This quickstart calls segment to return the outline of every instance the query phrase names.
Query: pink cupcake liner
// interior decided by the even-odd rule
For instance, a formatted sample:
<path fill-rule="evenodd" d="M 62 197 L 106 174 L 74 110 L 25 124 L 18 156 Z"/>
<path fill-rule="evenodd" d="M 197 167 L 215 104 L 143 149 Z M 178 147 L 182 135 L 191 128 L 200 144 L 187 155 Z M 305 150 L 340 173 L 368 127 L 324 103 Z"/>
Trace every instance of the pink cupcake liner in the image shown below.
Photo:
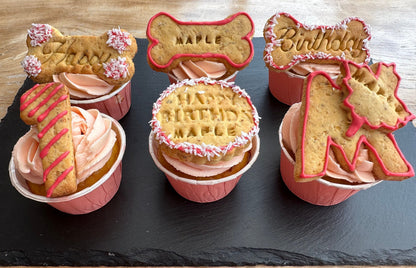
<path fill-rule="evenodd" d="M 285 104 L 290 105 L 301 101 L 303 85 L 305 77 L 300 75 L 295 74 L 288 72 L 278 72 L 269 70 L 269 89 L 271 93 L 276 99 Z"/>
<path fill-rule="evenodd" d="M 238 71 L 235 72 L 231 75 L 230 76 L 223 79 L 221 79 L 227 82 L 235 82 L 236 77 L 238 73 Z M 177 77 L 170 73 L 167 74 L 170 82 L 172 84 L 182 81 L 177 78 Z"/>
<path fill-rule="evenodd" d="M 129 81 L 116 90 L 107 95 L 98 98 L 85 100 L 79 100 L 71 99 L 70 101 L 73 106 L 77 106 L 87 110 L 90 109 L 97 109 L 101 112 L 117 120 L 119 120 L 125 116 L 129 110 L 131 106 L 131 81 Z"/>
<path fill-rule="evenodd" d="M 120 151 L 118 156 L 113 165 L 107 173 L 93 185 L 71 195 L 60 197 L 50 198 L 34 194 L 30 190 L 25 180 L 15 168 L 13 156 L 11 159 L 9 165 L 9 174 L 12 184 L 20 194 L 21 194 L 25 197 L 39 202 L 46 203 L 63 212 L 76 215 L 89 213 L 99 209 L 108 203 L 118 191 L 122 176 L 122 160 L 126 147 L 126 139 L 124 130 L 117 121 L 105 115 L 102 115 L 112 120 L 113 130 L 116 132 L 117 138 L 120 142 Z"/>
<path fill-rule="evenodd" d="M 339 204 L 358 192 L 369 188 L 381 182 L 380 180 L 372 183 L 366 183 L 354 185 L 350 185 L 334 183 L 321 178 L 308 182 L 296 182 L 294 179 L 294 166 L 295 162 L 284 146 L 282 140 L 282 133 L 281 131 L 282 125 L 279 126 L 279 140 L 281 148 L 280 166 L 280 170 L 282 178 L 289 190 L 301 199 L 311 204 L 323 206 L 329 206 Z"/>
<path fill-rule="evenodd" d="M 238 172 L 232 175 L 216 180 L 209 180 L 201 181 L 184 178 L 175 174 L 164 167 L 158 160 L 156 155 L 157 145 L 154 138 L 154 133 L 151 131 L 149 138 L 149 151 L 156 165 L 166 176 L 171 185 L 179 195 L 191 201 L 201 203 L 207 203 L 216 201 L 221 199 L 228 195 L 235 187 L 243 174 L 251 167 L 258 157 L 260 145 L 260 140 L 257 134 L 253 139 L 253 145 L 251 151 L 251 157 L 247 165 Z"/>

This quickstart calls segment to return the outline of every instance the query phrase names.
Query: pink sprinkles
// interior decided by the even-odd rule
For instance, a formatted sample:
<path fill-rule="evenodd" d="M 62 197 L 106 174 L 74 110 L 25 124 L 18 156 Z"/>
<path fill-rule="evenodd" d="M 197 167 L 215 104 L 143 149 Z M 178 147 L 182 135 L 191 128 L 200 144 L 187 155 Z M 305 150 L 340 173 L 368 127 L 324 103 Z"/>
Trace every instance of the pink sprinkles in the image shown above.
<path fill-rule="evenodd" d="M 117 59 L 113 59 L 108 63 L 103 63 L 104 70 L 104 74 L 108 77 L 117 80 L 121 78 L 126 78 L 129 73 L 128 68 L 128 63 L 126 63 L 126 59 L 124 56 L 123 58 L 119 57 Z"/>
<path fill-rule="evenodd" d="M 32 55 L 27 55 L 21 63 L 24 70 L 29 76 L 36 77 L 41 71 L 41 63 L 39 59 L 36 56 Z"/>
<path fill-rule="evenodd" d="M 107 31 L 108 39 L 106 43 L 108 46 L 112 47 L 117 50 L 120 54 L 127 49 L 127 47 L 131 45 L 131 39 L 129 38 L 129 34 L 128 32 L 124 32 L 119 29 L 112 29 L 112 30 Z"/>
<path fill-rule="evenodd" d="M 149 122 L 152 129 L 155 134 L 155 138 L 161 143 L 165 143 L 169 148 L 178 150 L 201 157 L 206 157 L 209 161 L 211 157 L 218 156 L 222 154 L 224 155 L 229 151 L 236 147 L 241 147 L 248 143 L 252 138 L 258 134 L 259 130 L 259 123 L 260 117 L 259 117 L 256 109 L 252 103 L 250 98 L 246 91 L 237 86 L 232 83 L 221 80 L 218 81 L 205 77 L 197 79 L 187 79 L 171 85 L 164 91 L 160 95 L 159 99 L 154 103 L 152 113 L 152 120 Z M 254 125 L 251 130 L 247 133 L 242 132 L 240 136 L 237 137 L 227 145 L 221 147 L 203 144 L 200 145 L 187 142 L 175 144 L 165 133 L 161 128 L 160 122 L 157 120 L 156 116 L 161 107 L 162 100 L 168 96 L 178 88 L 185 85 L 192 86 L 202 82 L 206 85 L 218 84 L 222 87 L 230 87 L 234 92 L 242 97 L 246 98 L 252 109 L 252 113 L 254 122 Z"/>
<path fill-rule="evenodd" d="M 31 40 L 30 43 L 33 47 L 36 46 L 40 46 L 45 42 L 47 42 L 51 37 L 52 39 L 52 29 L 50 25 L 46 24 L 35 24 L 33 23 L 31 28 L 28 30 L 28 34 Z"/>

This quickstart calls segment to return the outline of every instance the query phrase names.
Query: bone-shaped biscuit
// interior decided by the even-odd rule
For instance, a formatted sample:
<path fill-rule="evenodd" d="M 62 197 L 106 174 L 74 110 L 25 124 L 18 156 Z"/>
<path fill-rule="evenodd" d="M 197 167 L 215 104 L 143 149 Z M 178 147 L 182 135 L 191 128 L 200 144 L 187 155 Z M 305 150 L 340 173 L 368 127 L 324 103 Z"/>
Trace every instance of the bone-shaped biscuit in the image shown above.
<path fill-rule="evenodd" d="M 100 36 L 64 36 L 55 28 L 47 24 L 33 24 L 28 33 L 26 42 L 28 49 L 28 53 L 22 63 L 24 69 L 31 78 L 38 83 L 45 83 L 53 81 L 52 75 L 64 72 L 86 74 L 95 74 L 110 84 L 116 85 L 120 85 L 130 80 L 134 73 L 134 64 L 132 60 L 137 50 L 137 44 L 135 38 L 123 29 L 113 29 Z"/>
<path fill-rule="evenodd" d="M 24 93 L 21 98 L 20 103 L 20 117 L 27 125 L 36 125 L 39 132 L 38 136 L 39 140 L 40 156 L 42 160 L 43 172 L 43 178 L 47 197 L 54 197 L 67 195 L 73 193 L 77 190 L 77 186 L 74 159 L 74 147 L 72 137 L 72 130 L 71 113 L 68 88 L 62 84 L 56 83 L 49 83 L 47 84 L 38 84 Z"/>
<path fill-rule="evenodd" d="M 272 69 L 277 71 L 290 69 L 294 65 L 303 61 L 326 62 L 345 60 L 350 60 L 359 63 L 368 62 L 370 57 L 367 44 L 371 37 L 369 28 L 361 19 L 355 18 L 347 18 L 340 23 L 334 26 L 310 26 L 301 23 L 287 13 L 278 13 L 271 17 L 266 24 L 263 32 L 266 43 L 264 51 L 264 60 L 267 66 Z"/>
<path fill-rule="evenodd" d="M 251 39 L 254 33 L 254 24 L 250 17 L 247 13 L 241 12 L 235 14 L 223 20 L 206 22 L 189 22 L 179 21 L 167 13 L 161 12 L 152 17 L 148 23 L 147 32 L 149 43 L 147 55 L 149 65 L 156 71 L 168 72 L 175 67 L 182 61 L 191 60 L 195 61 L 207 59 L 222 62 L 230 69 L 234 71 L 242 69 L 248 65 L 252 58 L 254 53 L 254 49 Z"/>
<path fill-rule="evenodd" d="M 324 176 L 328 165 L 329 147 L 333 149 L 336 159 L 344 170 L 353 171 L 358 159 L 360 145 L 368 148 L 369 158 L 373 163 L 373 173 L 376 179 L 383 180 L 402 180 L 414 176 L 414 169 L 402 154 L 396 142 L 393 134 L 377 129 L 363 127 L 358 129 L 355 134 L 349 137 L 345 135 L 351 124 L 348 109 L 343 109 L 343 104 L 346 94 L 339 85 L 335 84 L 328 74 L 320 71 L 311 73 L 305 81 L 300 116 L 300 127 L 298 133 L 298 144 L 296 152 L 295 181 L 309 181 Z M 369 101 L 362 99 L 363 104 Z"/>
<path fill-rule="evenodd" d="M 400 77 L 397 73 L 395 64 L 376 63 L 370 66 L 366 65 L 359 65 L 353 62 L 349 62 L 345 61 L 341 67 L 341 73 L 343 74 L 345 91 L 350 93 L 343 103 L 349 108 L 353 122 L 346 135 L 351 136 L 364 124 L 374 129 L 382 128 L 388 131 L 393 131 L 406 124 L 415 117 L 408 109 L 404 103 L 398 98 L 397 93 L 400 81 Z M 368 100 L 365 102 L 361 101 L 364 99 Z"/>

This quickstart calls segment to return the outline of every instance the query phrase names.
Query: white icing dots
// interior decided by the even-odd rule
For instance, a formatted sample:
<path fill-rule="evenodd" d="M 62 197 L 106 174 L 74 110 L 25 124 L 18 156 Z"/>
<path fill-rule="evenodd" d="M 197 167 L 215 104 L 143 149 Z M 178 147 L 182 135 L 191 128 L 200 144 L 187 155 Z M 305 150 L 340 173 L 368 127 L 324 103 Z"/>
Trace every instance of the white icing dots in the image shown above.
<path fill-rule="evenodd" d="M 125 57 L 119 57 L 116 59 L 111 59 L 109 63 L 103 63 L 104 71 L 104 75 L 115 80 L 117 80 L 121 78 L 126 78 L 128 73 L 128 64 Z"/>
<path fill-rule="evenodd" d="M 108 39 L 106 43 L 108 46 L 112 47 L 117 50 L 120 54 L 127 49 L 127 47 L 131 45 L 131 40 L 129 37 L 129 33 L 127 32 L 122 31 L 119 29 L 114 29 L 107 31 Z"/>
<path fill-rule="evenodd" d="M 29 55 L 25 57 L 21 64 L 24 69 L 24 70 L 29 76 L 36 77 L 41 71 L 41 63 L 37 57 L 33 55 Z"/>
<path fill-rule="evenodd" d="M 41 44 L 48 41 L 52 36 L 52 29 L 50 25 L 46 24 L 32 24 L 32 27 L 28 30 L 28 34 L 31 40 L 30 42 L 31 46 L 41 46 Z"/>

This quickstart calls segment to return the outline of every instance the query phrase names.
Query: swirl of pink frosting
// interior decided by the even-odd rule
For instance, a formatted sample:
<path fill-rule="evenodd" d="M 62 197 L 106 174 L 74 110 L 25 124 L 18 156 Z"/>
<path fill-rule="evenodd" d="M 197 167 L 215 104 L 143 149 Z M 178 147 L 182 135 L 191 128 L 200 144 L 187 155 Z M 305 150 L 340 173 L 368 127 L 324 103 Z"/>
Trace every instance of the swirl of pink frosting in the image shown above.
<path fill-rule="evenodd" d="M 212 165 L 201 165 L 189 162 L 184 162 L 166 155 L 167 154 L 163 154 L 163 156 L 168 163 L 173 166 L 177 170 L 189 175 L 196 177 L 209 177 L 217 175 L 222 173 L 228 170 L 234 166 L 240 163 L 244 158 L 244 153 L 234 157 L 230 160 L 226 161 L 221 161 Z M 243 151 L 246 152 L 251 149 L 251 145 Z"/>
<path fill-rule="evenodd" d="M 373 164 L 368 157 L 368 150 L 362 147 L 359 149 L 359 156 L 358 156 L 355 170 L 351 172 L 346 171 L 336 162 L 334 154 L 332 150 L 330 150 L 330 154 L 328 160 L 326 175 L 333 178 L 345 180 L 352 183 L 367 183 L 376 181 L 372 172 Z M 293 156 L 297 146 L 297 135 L 299 118 L 301 103 L 294 103 L 289 109 L 283 119 L 282 128 L 282 135 L 283 143 L 288 152 Z"/>
<path fill-rule="evenodd" d="M 203 77 L 207 77 L 215 79 L 222 77 L 227 71 L 225 66 L 223 63 L 211 61 L 206 60 L 193 62 L 189 60 L 188 61 L 180 62 L 178 67 L 172 70 L 171 74 L 179 80 L 190 79 L 194 79 Z"/>
<path fill-rule="evenodd" d="M 327 64 L 307 63 L 303 62 L 295 65 L 290 69 L 290 71 L 296 74 L 300 75 L 305 76 L 312 72 L 320 70 L 320 71 L 324 71 L 329 74 L 332 79 L 336 78 L 340 73 L 340 69 L 339 65 L 333 64 Z"/>
<path fill-rule="evenodd" d="M 65 73 L 61 73 L 57 75 L 53 75 L 54 82 L 59 82 L 63 84 L 68 87 L 70 92 L 71 98 L 78 99 L 89 99 L 94 98 L 108 94 L 112 90 L 114 86 L 109 84 L 100 78 L 96 75 L 90 74 L 79 74 Z"/>
<path fill-rule="evenodd" d="M 110 157 L 116 140 L 116 134 L 112 129 L 110 120 L 102 117 L 98 110 L 92 109 L 87 111 L 78 107 L 72 107 L 72 132 L 74 145 L 77 180 L 78 183 L 82 182 L 93 173 L 103 167 Z M 37 184 L 43 184 L 43 171 L 41 159 L 39 153 L 39 145 L 38 132 L 37 128 L 33 126 L 26 134 L 19 139 L 15 145 L 12 153 L 16 167 L 20 174 L 27 180 Z"/>

